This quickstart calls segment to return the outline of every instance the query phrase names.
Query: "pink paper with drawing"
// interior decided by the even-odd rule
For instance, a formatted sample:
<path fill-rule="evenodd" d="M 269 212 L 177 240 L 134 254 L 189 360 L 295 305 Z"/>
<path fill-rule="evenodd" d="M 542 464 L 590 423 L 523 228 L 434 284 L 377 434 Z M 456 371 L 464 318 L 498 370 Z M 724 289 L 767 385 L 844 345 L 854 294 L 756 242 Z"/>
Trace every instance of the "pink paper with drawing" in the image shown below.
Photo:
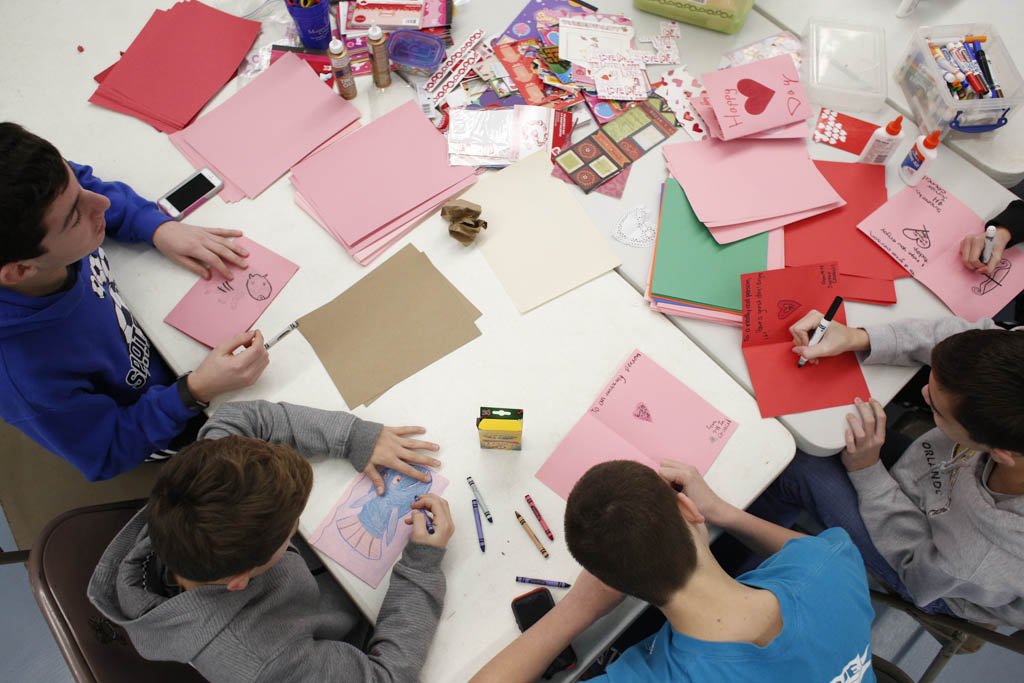
<path fill-rule="evenodd" d="M 311 544 L 372 588 L 376 588 L 409 542 L 413 528 L 404 521 L 413 512 L 410 506 L 418 496 L 428 493 L 441 494 L 449 482 L 445 478 L 420 466 L 412 465 L 422 471 L 430 473 L 433 479 L 429 482 L 423 482 L 389 469 L 381 471 L 386 483 L 386 492 L 382 497 L 377 494 L 369 478 L 362 474 L 355 479 L 310 537 Z"/>
<path fill-rule="evenodd" d="M 859 223 L 857 227 L 879 245 L 914 277 L 927 287 L 947 305 L 953 313 L 972 322 L 995 314 L 1008 304 L 1024 287 L 1024 254 L 1017 248 L 1008 248 L 991 276 L 970 271 L 963 266 L 960 255 L 960 242 L 964 236 L 984 231 L 984 221 L 958 199 L 926 175 L 917 186 L 904 189 Z"/>
<path fill-rule="evenodd" d="M 724 139 L 728 140 L 756 133 L 806 119 L 811 115 L 810 104 L 792 59 L 786 54 L 708 73 L 701 76 Z"/>
<path fill-rule="evenodd" d="M 249 330 L 299 268 L 296 264 L 245 237 L 239 237 L 234 242 L 249 251 L 247 270 L 230 266 L 235 278 L 229 281 L 214 273 L 210 280 L 200 279 L 163 320 L 196 340 L 211 348 L 238 333 Z"/>
<path fill-rule="evenodd" d="M 541 481 L 565 499 L 577 480 L 593 465 L 613 459 L 634 460 L 657 470 L 664 459 L 680 460 L 693 465 L 704 474 L 737 428 L 737 423 L 723 414 L 699 395 L 638 350 L 634 350 L 588 411 L 560 444 L 536 474 Z"/>

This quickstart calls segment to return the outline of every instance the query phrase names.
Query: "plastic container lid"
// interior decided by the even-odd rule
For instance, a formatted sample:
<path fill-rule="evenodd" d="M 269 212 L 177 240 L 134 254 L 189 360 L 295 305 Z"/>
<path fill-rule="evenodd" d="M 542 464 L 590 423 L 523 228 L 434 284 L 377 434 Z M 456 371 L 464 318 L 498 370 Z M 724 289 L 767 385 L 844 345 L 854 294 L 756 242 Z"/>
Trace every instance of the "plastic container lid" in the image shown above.
<path fill-rule="evenodd" d="M 444 57 L 445 51 L 444 41 L 434 36 L 416 31 L 401 29 L 390 33 L 388 40 L 388 54 L 391 61 L 403 65 L 432 71 L 438 66 Z"/>
<path fill-rule="evenodd" d="M 804 83 L 812 102 L 843 111 L 876 111 L 883 106 L 887 93 L 884 29 L 877 27 L 851 24 L 813 17 L 808 20 L 806 34 L 805 66 L 807 77 Z"/>

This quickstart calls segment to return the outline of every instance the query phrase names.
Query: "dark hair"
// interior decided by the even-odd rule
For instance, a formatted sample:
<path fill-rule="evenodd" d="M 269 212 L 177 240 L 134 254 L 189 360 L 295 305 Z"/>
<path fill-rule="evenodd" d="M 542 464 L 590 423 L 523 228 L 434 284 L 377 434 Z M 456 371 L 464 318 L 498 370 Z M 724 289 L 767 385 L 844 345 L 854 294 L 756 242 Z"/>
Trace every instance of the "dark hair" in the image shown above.
<path fill-rule="evenodd" d="M 675 491 L 650 468 L 632 461 L 618 460 L 596 465 L 584 474 L 572 489 L 567 502 L 564 525 L 567 544 L 572 555 L 586 570 L 611 587 L 659 606 L 667 603 L 673 593 L 686 584 L 696 567 L 696 546 L 690 530 L 678 510 Z"/>
<path fill-rule="evenodd" d="M 952 417 L 963 426 L 973 441 L 992 448 L 999 448 L 1024 453 L 1024 333 L 1001 330 L 969 330 L 944 339 L 932 351 L 931 362 L 936 381 L 956 397 Z"/>
<path fill-rule="evenodd" d="M 67 188 L 68 178 L 64 161 L 57 149 L 49 142 L 29 132 L 20 125 L 9 122 L 0 122 L 0 265 L 36 257 L 46 252 L 40 245 L 46 233 L 42 223 L 43 215 L 58 195 Z"/>
<path fill-rule="evenodd" d="M 246 572 L 266 563 L 291 534 L 293 526 L 305 506 L 312 484 L 312 469 L 307 461 L 290 447 L 241 436 L 228 436 L 223 438 L 200 440 L 182 449 L 165 465 L 153 488 L 146 510 L 149 532 L 155 552 L 176 575 L 197 582 L 215 581 Z"/>

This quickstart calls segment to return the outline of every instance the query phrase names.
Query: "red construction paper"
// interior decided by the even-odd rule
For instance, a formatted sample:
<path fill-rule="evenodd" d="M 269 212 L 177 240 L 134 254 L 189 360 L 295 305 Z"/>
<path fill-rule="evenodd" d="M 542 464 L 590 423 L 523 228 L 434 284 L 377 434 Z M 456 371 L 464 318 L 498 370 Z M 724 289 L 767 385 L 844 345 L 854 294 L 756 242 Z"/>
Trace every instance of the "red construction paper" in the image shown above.
<path fill-rule="evenodd" d="M 880 126 L 824 107 L 820 112 L 813 135 L 813 141 L 831 146 L 858 155 L 862 152 L 872 134 Z"/>
<path fill-rule="evenodd" d="M 861 277 L 852 275 L 840 274 L 839 293 L 845 300 L 849 300 L 872 304 L 885 305 L 891 305 L 896 303 L 897 299 L 893 280 Z"/>
<path fill-rule="evenodd" d="M 784 230 L 786 266 L 799 266 L 838 260 L 840 273 L 865 277 L 891 280 L 910 276 L 907 272 L 866 235 L 856 229 L 856 225 L 887 201 L 885 166 L 824 161 L 814 161 L 815 166 L 833 188 L 846 202 L 845 206 L 787 225 Z"/>
<path fill-rule="evenodd" d="M 866 400 L 870 396 L 856 356 L 851 352 L 821 360 L 820 364 L 808 364 L 798 369 L 799 356 L 792 352 L 793 345 L 789 327 L 813 308 L 825 312 L 841 289 L 836 262 L 741 275 L 744 320 L 742 347 L 761 414 L 764 418 L 851 404 L 856 396 Z M 845 310 L 841 305 L 834 319 L 845 324 Z"/>

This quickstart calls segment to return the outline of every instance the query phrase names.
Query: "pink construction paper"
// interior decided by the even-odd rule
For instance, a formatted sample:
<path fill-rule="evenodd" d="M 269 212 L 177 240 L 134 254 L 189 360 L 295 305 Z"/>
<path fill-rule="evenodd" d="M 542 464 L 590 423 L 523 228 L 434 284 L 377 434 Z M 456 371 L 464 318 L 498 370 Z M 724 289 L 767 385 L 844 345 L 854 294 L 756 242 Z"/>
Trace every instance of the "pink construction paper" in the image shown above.
<path fill-rule="evenodd" d="M 448 165 L 447 141 L 414 102 L 409 102 L 312 155 L 293 169 L 293 182 L 337 238 L 347 247 L 354 247 L 392 221 L 476 175 L 473 168 Z M 358 172 L 351 172 L 353 162 L 358 164 Z"/>
<path fill-rule="evenodd" d="M 695 213 L 702 222 L 719 225 L 740 223 L 788 215 L 843 201 L 810 160 L 804 139 L 758 140 L 744 139 L 727 142 L 710 139 L 663 146 L 662 150 L 671 174 L 680 182 Z"/>
<path fill-rule="evenodd" d="M 272 302 L 298 269 L 296 264 L 245 237 L 239 237 L 234 242 L 248 250 L 248 268 L 244 269 L 230 266 L 235 278 L 229 281 L 215 273 L 209 280 L 200 279 L 166 317 L 164 321 L 196 340 L 211 348 L 238 333 L 248 330 Z"/>
<path fill-rule="evenodd" d="M 370 479 L 365 475 L 360 475 L 350 484 L 337 503 L 309 538 L 311 544 L 372 588 L 376 588 L 395 562 L 408 543 L 412 533 L 412 526 L 405 523 L 405 518 L 414 513 L 410 506 L 417 496 L 432 492 L 440 495 L 449 483 L 444 477 L 421 466 L 412 466 L 432 475 L 431 482 L 423 482 L 389 469 L 381 471 L 386 483 L 386 492 L 382 497 L 377 494 Z"/>
<path fill-rule="evenodd" d="M 807 94 L 800 82 L 796 67 L 788 54 L 703 74 L 701 78 L 725 140 L 730 140 L 806 119 L 812 114 Z"/>
<path fill-rule="evenodd" d="M 254 198 L 322 143 L 359 119 L 359 111 L 320 80 L 319 76 L 294 54 L 286 54 L 223 104 L 201 117 L 186 129 L 170 137 L 180 150 L 184 141 L 207 163 L 215 167 L 250 198 Z"/>
<path fill-rule="evenodd" d="M 718 244 L 726 244 L 766 231 L 779 229 L 798 220 L 818 215 L 841 207 L 847 203 L 841 199 L 839 201 L 811 209 L 781 216 L 740 223 L 721 225 L 713 223 L 706 225 Z"/>
<path fill-rule="evenodd" d="M 692 464 L 704 475 L 737 427 L 737 423 L 720 412 L 699 395 L 638 350 L 634 350 L 583 417 L 560 444 L 536 474 L 539 480 L 563 498 L 567 498 L 574 484 L 593 465 L 613 459 L 634 460 L 657 470 L 664 459 L 677 460 Z"/>
<path fill-rule="evenodd" d="M 968 270 L 962 263 L 959 246 L 963 236 L 984 231 L 984 221 L 957 198 L 926 175 L 917 186 L 904 188 L 856 226 L 880 246 L 914 277 L 927 287 L 947 305 L 953 313 L 972 322 L 984 317 L 990 317 L 1002 309 L 1024 289 L 1024 253 L 1015 248 L 1006 249 L 992 276 L 988 276 Z"/>

